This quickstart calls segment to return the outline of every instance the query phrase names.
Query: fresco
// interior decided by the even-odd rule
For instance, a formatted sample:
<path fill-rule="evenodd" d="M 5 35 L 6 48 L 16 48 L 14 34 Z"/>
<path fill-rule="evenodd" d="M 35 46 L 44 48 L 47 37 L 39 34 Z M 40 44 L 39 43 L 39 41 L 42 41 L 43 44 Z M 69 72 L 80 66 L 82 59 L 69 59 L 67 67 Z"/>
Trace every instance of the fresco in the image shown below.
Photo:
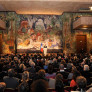
<path fill-rule="evenodd" d="M 87 37 L 87 51 L 89 52 L 92 47 L 92 40 L 91 36 L 92 32 L 91 30 L 73 30 L 72 25 L 74 24 L 71 24 L 79 18 L 79 17 L 84 16 L 92 16 L 92 13 L 64 13 L 62 17 L 63 17 L 63 21 L 62 19 L 63 23 L 63 36 L 64 46 L 64 50 L 68 53 L 75 53 L 76 51 L 76 35 L 86 35 Z M 72 20 L 74 21 L 71 21 Z"/>
<path fill-rule="evenodd" d="M 9 53 L 14 53 L 14 48 L 15 42 L 14 44 L 14 39 L 15 35 L 14 37 L 15 31 L 14 32 L 15 28 L 14 30 L 15 26 L 15 22 L 14 24 L 15 19 L 14 21 L 15 17 L 15 13 L 13 12 L 2 12 L 0 13 L 0 17 L 6 24 L 6 29 L 4 30 L 2 30 L 2 53 L 6 54 L 5 53 L 11 54 Z"/>
<path fill-rule="evenodd" d="M 85 31 L 79 30 L 77 31 L 73 30 L 71 25 L 72 21 L 71 20 L 75 21 L 75 20 L 81 16 L 92 16 L 92 13 L 63 13 L 63 15 L 58 15 L 60 16 L 54 15 L 19 15 L 14 12 L 0 12 L 0 19 L 2 19 L 6 24 L 6 30 L 0 30 L 0 31 L 2 34 L 2 52 L 5 53 L 15 53 L 16 49 L 22 51 L 26 50 L 31 51 L 40 50 L 41 42 L 43 46 L 47 46 L 49 50 L 54 50 L 54 52 L 57 48 L 57 50 L 62 49 L 66 51 L 68 52 L 66 53 L 72 53 L 76 52 L 76 35 L 79 34 L 83 34 L 87 35 L 87 48 L 89 52 L 92 47 L 92 31 L 87 30 Z"/>
<path fill-rule="evenodd" d="M 16 25 L 18 29 L 17 32 L 17 47 L 18 51 L 20 49 L 36 50 L 40 50 L 41 42 L 43 45 L 44 46 L 46 45 L 48 49 L 61 49 L 63 47 L 63 43 L 62 28 L 62 23 L 61 18 L 60 16 L 50 15 L 52 16 L 46 15 L 18 15 L 17 17 L 17 21 Z"/>

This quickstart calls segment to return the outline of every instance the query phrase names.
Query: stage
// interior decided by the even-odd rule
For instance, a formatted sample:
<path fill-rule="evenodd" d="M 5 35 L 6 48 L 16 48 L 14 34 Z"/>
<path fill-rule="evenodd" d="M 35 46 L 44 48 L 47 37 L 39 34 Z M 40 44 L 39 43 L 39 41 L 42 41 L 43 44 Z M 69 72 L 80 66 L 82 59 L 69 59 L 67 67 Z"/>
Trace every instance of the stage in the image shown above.
<path fill-rule="evenodd" d="M 17 53 L 42 53 L 40 50 L 30 49 L 17 49 Z M 47 53 L 63 53 L 63 50 L 61 49 L 47 49 Z"/>

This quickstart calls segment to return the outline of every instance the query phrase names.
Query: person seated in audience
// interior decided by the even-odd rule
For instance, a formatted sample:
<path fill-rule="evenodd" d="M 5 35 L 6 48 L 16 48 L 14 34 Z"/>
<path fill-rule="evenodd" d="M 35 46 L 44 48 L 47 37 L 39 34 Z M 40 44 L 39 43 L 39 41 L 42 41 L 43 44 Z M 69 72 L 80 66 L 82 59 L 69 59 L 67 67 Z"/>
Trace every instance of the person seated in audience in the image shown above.
<path fill-rule="evenodd" d="M 35 66 L 35 64 L 32 60 L 31 58 L 29 62 L 30 68 L 29 66 L 27 70 L 31 73 L 36 73 Z"/>
<path fill-rule="evenodd" d="M 48 66 L 49 64 L 48 60 L 45 60 L 45 65 L 43 67 L 46 72 L 48 70 Z"/>
<path fill-rule="evenodd" d="M 83 71 L 83 68 L 85 64 L 85 59 L 82 59 L 84 60 L 80 63 L 79 64 L 78 70 L 81 72 Z"/>
<path fill-rule="evenodd" d="M 4 92 L 5 88 L 6 88 L 6 84 L 4 82 L 0 82 L 0 92 Z"/>
<path fill-rule="evenodd" d="M 91 77 L 90 70 L 88 65 L 84 65 L 83 70 L 81 73 L 82 73 L 82 77 L 83 75 L 87 80 L 87 84 L 90 85 L 91 84 L 90 77 Z"/>
<path fill-rule="evenodd" d="M 57 74 L 53 72 L 53 64 L 50 63 L 48 66 L 48 73 L 45 74 L 45 75 L 47 79 L 51 78 L 55 78 L 56 75 Z"/>
<path fill-rule="evenodd" d="M 72 89 L 75 90 L 76 90 L 77 87 L 76 78 L 81 75 L 79 71 L 75 69 L 77 68 L 75 67 L 74 66 L 72 70 L 73 72 L 73 77 L 70 83 L 70 87 L 74 88 Z"/>
<path fill-rule="evenodd" d="M 18 92 L 30 92 L 28 83 L 25 81 L 21 83 L 18 87 Z"/>
<path fill-rule="evenodd" d="M 22 62 L 19 66 L 19 67 L 18 71 L 17 69 L 18 73 L 23 73 L 24 71 L 25 69 L 26 71 L 26 67 Z"/>
<path fill-rule="evenodd" d="M 13 69 L 9 69 L 8 72 L 8 76 L 4 76 L 3 79 L 3 80 L 6 84 L 6 88 L 13 88 L 14 89 L 18 87 L 19 83 L 19 79 L 15 77 L 14 76 L 14 70 Z"/>
<path fill-rule="evenodd" d="M 43 79 L 44 80 L 48 81 L 48 79 L 46 79 L 45 74 L 45 70 L 44 69 L 40 69 L 36 75 L 35 76 L 33 80 Z"/>
<path fill-rule="evenodd" d="M 27 83 L 29 86 L 32 84 L 32 80 L 30 79 L 29 78 L 29 72 L 28 71 L 24 71 L 22 74 L 22 78 L 21 82 Z"/>
<path fill-rule="evenodd" d="M 63 76 L 62 75 L 58 73 L 56 76 L 55 81 L 55 88 L 56 92 L 64 92 L 64 87 L 63 80 L 62 82 Z"/>
<path fill-rule="evenodd" d="M 28 71 L 24 71 L 22 74 L 22 80 L 20 81 L 29 81 L 29 72 Z"/>
<path fill-rule="evenodd" d="M 68 79 L 72 79 L 73 75 L 72 68 L 73 67 L 72 63 L 68 63 L 67 66 L 67 67 L 66 71 L 69 72 Z"/>
<path fill-rule="evenodd" d="M 59 68 L 59 65 L 56 58 L 54 58 L 53 61 L 53 67 L 57 69 Z"/>
<path fill-rule="evenodd" d="M 82 76 L 78 76 L 76 79 L 77 86 L 78 86 L 77 90 L 82 92 L 86 92 L 86 88 L 87 82 L 86 78 Z"/>
<path fill-rule="evenodd" d="M 44 62 L 38 57 L 36 64 L 36 65 L 41 67 L 42 68 L 43 68 Z"/>
<path fill-rule="evenodd" d="M 31 86 L 31 92 L 50 92 L 48 91 L 49 85 L 48 87 L 48 82 L 42 79 L 37 79 L 39 80 L 34 81 Z"/>
<path fill-rule="evenodd" d="M 9 68 L 11 68 L 15 69 L 15 62 L 13 61 L 12 60 L 9 64 Z"/>
<path fill-rule="evenodd" d="M 64 79 L 67 79 L 69 74 L 69 73 L 64 70 L 64 65 L 62 64 L 61 63 L 59 67 L 60 71 L 57 72 L 57 74 L 60 73 L 62 74 Z"/>

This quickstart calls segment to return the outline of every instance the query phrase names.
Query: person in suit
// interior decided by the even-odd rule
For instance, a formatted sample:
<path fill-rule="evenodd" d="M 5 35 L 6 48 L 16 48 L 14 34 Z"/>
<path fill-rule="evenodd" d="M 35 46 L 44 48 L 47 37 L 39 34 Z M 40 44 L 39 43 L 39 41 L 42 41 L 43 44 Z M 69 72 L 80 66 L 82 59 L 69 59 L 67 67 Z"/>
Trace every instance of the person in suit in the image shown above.
<path fill-rule="evenodd" d="M 91 80 L 90 78 L 91 76 L 89 65 L 87 65 L 85 64 L 83 68 L 83 71 L 81 72 L 82 76 L 84 76 L 87 80 L 87 84 L 90 85 L 91 83 L 90 79 Z"/>
<path fill-rule="evenodd" d="M 48 55 L 47 54 L 47 46 L 45 44 L 44 49 L 44 56 Z"/>
<path fill-rule="evenodd" d="M 69 74 L 69 73 L 64 70 L 64 65 L 62 64 L 60 64 L 59 69 L 61 70 L 57 72 L 58 75 L 58 73 L 62 74 L 64 79 L 67 79 Z"/>
<path fill-rule="evenodd" d="M 19 79 L 15 77 L 13 77 L 14 75 L 14 70 L 13 69 L 9 69 L 8 72 L 8 76 L 4 76 L 3 79 L 3 80 L 6 84 L 6 88 L 13 88 L 14 89 L 18 87 L 19 83 Z"/>

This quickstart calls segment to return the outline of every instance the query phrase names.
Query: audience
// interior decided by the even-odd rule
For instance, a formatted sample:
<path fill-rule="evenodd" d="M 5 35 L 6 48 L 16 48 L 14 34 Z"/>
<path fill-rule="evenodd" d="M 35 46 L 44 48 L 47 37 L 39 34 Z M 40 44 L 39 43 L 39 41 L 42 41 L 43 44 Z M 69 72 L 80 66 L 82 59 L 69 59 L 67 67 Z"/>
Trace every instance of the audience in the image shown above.
<path fill-rule="evenodd" d="M 62 92 L 66 91 L 64 89 L 65 86 L 69 86 L 73 88 L 73 91 L 77 90 L 80 91 L 85 92 L 87 86 L 91 85 L 92 82 L 92 61 L 92 55 L 84 54 L 68 54 L 64 55 L 63 53 L 48 54 L 48 55 L 44 57 L 45 56 L 36 53 L 34 54 L 20 54 L 9 54 L 1 55 L 0 62 L 0 82 L 3 82 L 1 83 L 0 84 L 0 92 L 3 92 L 5 88 L 9 88 L 16 89 L 17 87 L 18 91 L 19 92 L 45 92 L 43 91 L 48 92 L 48 88 L 52 88 L 55 89 L 56 92 Z M 4 85 L 4 86 L 1 85 L 5 84 Z M 88 91 L 90 92 L 89 89 Z"/>

